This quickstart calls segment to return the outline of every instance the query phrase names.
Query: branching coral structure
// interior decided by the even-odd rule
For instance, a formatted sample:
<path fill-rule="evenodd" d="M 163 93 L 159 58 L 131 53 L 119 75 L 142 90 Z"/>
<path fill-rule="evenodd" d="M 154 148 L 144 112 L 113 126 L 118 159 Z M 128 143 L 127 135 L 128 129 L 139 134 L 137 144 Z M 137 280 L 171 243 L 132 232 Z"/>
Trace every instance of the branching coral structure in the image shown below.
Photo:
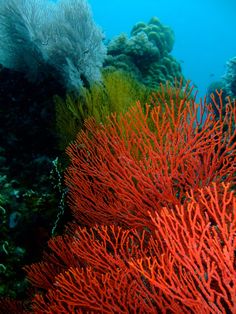
<path fill-rule="evenodd" d="M 153 213 L 165 206 L 181 205 L 185 199 L 185 194 L 191 189 L 195 190 L 208 185 L 212 182 L 229 182 L 235 186 L 236 158 L 235 154 L 236 140 L 236 109 L 235 102 L 228 101 L 225 115 L 222 114 L 223 106 L 220 91 L 217 99 L 213 98 L 218 114 L 217 120 L 211 107 L 207 108 L 207 104 L 196 104 L 193 99 L 186 99 L 185 95 L 179 96 L 180 90 L 175 90 L 176 94 L 169 97 L 167 102 L 167 95 L 153 94 L 153 107 L 147 105 L 144 113 L 140 103 L 133 107 L 124 115 L 112 116 L 108 125 L 96 125 L 92 119 L 86 121 L 86 130 L 79 133 L 76 141 L 67 150 L 72 162 L 65 177 L 70 191 L 69 196 L 71 207 L 76 219 L 87 225 L 115 223 L 127 227 L 144 227 L 150 224 L 149 212 Z M 168 89 L 170 94 L 172 89 Z"/>
<path fill-rule="evenodd" d="M 236 297 L 236 260 L 235 256 L 236 238 L 236 200 L 228 184 L 223 183 L 187 193 L 185 205 L 176 206 L 175 210 L 166 207 L 150 216 L 155 231 L 150 235 L 149 229 L 139 232 L 133 229 L 125 230 L 116 226 L 96 226 L 92 228 L 83 228 L 74 225 L 69 231 L 70 235 L 63 237 L 56 237 L 49 242 L 50 251 L 45 257 L 43 262 L 26 268 L 30 281 L 44 292 L 36 294 L 33 301 L 33 313 L 160 313 L 198 313 L 202 314 L 223 313 L 235 313 Z"/>
<path fill-rule="evenodd" d="M 118 115 L 113 114 L 106 124 L 98 124 L 92 118 L 86 121 L 84 130 L 79 133 L 76 140 L 67 150 L 71 160 L 66 176 L 66 181 L 69 191 L 69 201 L 75 221 L 68 225 L 63 236 L 56 236 L 50 240 L 42 262 L 25 267 L 29 280 L 36 290 L 34 295 L 27 304 L 27 308 L 22 305 L 22 313 L 125 313 L 203 314 L 236 313 L 236 198 L 235 191 L 236 155 L 236 102 L 228 99 L 227 105 L 223 105 L 222 92 L 216 92 L 212 97 L 214 107 L 205 103 L 197 104 L 187 89 L 163 87 L 159 92 L 152 95 L 152 104 L 143 109 L 139 102 L 126 113 Z M 1 303 L 4 308 L 18 308 L 19 303 L 6 300 Z"/>

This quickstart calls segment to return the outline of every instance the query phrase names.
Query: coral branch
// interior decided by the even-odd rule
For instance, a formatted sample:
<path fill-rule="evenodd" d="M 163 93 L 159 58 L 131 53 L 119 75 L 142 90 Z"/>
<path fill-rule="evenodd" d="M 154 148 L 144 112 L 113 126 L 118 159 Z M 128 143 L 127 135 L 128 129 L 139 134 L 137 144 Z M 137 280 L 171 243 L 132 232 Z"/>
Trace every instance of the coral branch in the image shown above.
<path fill-rule="evenodd" d="M 236 160 L 235 152 L 236 142 L 236 109 L 235 102 L 228 101 L 226 114 L 216 119 L 211 108 L 204 104 L 196 104 L 193 100 L 189 100 L 189 95 L 185 96 L 181 100 L 178 93 L 174 96 L 169 92 L 166 103 L 160 96 L 153 100 L 153 108 L 147 106 L 143 111 L 140 103 L 130 109 L 128 113 L 117 117 L 113 114 L 108 125 L 99 127 L 93 120 L 88 120 L 85 125 L 86 129 L 79 134 L 75 143 L 70 146 L 67 151 L 72 163 L 66 175 L 66 181 L 70 191 L 70 203 L 76 219 L 81 223 L 91 226 L 97 223 L 104 224 L 112 223 L 130 227 L 153 226 L 147 211 L 153 212 L 167 206 L 181 205 L 185 198 L 185 193 L 191 189 L 195 190 L 208 185 L 212 182 L 229 182 L 235 186 Z M 219 101 L 218 111 L 223 111 L 223 103 Z M 176 106 L 180 108 L 176 114 Z M 204 115 L 207 108 L 208 113 Z"/>
<path fill-rule="evenodd" d="M 151 218 L 156 227 L 155 236 L 150 243 L 150 250 L 156 252 L 154 257 L 131 262 L 131 265 L 143 275 L 150 283 L 163 291 L 167 299 L 172 300 L 178 300 L 184 309 L 191 309 L 193 313 L 235 313 L 236 309 L 236 259 L 235 255 L 236 245 L 236 199 L 229 187 L 229 183 L 217 187 L 214 183 L 213 187 L 199 190 L 198 198 L 191 194 L 191 201 L 185 206 L 177 206 L 175 211 L 171 211 L 166 208 Z"/>

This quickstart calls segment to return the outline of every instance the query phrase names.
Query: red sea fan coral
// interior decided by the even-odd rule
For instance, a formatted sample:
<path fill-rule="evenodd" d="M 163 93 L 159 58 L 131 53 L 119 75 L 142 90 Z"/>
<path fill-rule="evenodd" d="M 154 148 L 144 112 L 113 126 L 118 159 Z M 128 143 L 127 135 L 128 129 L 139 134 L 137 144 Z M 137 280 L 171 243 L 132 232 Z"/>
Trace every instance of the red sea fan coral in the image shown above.
<path fill-rule="evenodd" d="M 145 237 L 145 231 L 141 235 L 135 231 L 124 231 L 120 227 L 110 226 L 98 226 L 91 229 L 76 227 L 73 232 L 73 237 L 65 239 L 58 237 L 50 241 L 51 252 L 48 254 L 43 263 L 33 265 L 26 268 L 31 282 L 36 286 L 46 291 L 45 295 L 37 294 L 33 302 L 33 313 L 78 313 L 111 313 L 148 313 L 151 305 L 150 300 L 148 305 L 145 304 L 142 294 L 142 282 L 137 271 L 139 279 L 136 281 L 128 263 L 131 258 L 140 258 L 147 255 L 148 251 L 144 244 L 148 245 L 148 239 L 150 236 Z M 45 289 L 45 285 L 42 279 L 45 278 L 45 282 L 48 282 L 48 278 L 52 276 L 52 269 L 58 266 L 60 260 L 64 260 L 64 265 L 67 269 L 61 269 L 61 273 L 55 274 L 50 286 Z M 65 240 L 67 243 L 67 249 L 73 257 L 66 259 L 63 250 Z M 44 266 L 51 264 L 51 270 Z M 77 265 L 73 265 L 75 260 L 77 260 Z"/>
<path fill-rule="evenodd" d="M 229 187 L 228 183 L 221 186 L 213 185 L 214 186 L 199 190 L 198 195 L 193 197 L 193 190 L 190 196 L 190 202 L 187 202 L 185 206 L 177 206 L 175 211 L 171 211 L 166 208 L 160 213 L 156 212 L 152 219 L 156 227 L 155 234 L 150 244 L 149 249 L 156 253 L 153 257 L 132 262 L 131 265 L 136 269 L 147 279 L 150 284 L 163 292 L 165 299 L 170 301 L 174 300 L 178 301 L 182 309 L 181 313 L 236 313 L 236 199 Z"/>
<path fill-rule="evenodd" d="M 139 103 L 126 114 L 118 117 L 113 115 L 105 126 L 96 124 L 92 119 L 86 122 L 86 129 L 79 134 L 75 143 L 68 148 L 71 164 L 66 175 L 66 180 L 69 190 L 70 204 L 76 221 L 68 227 L 64 236 L 55 237 L 49 241 L 49 247 L 41 263 L 25 267 L 29 279 L 37 292 L 32 300 L 31 307 L 33 313 L 141 313 L 162 313 L 167 314 L 184 313 L 203 314 L 236 313 L 236 199 L 234 195 L 236 166 L 235 150 L 236 146 L 236 104 L 229 99 L 223 113 L 223 102 L 218 92 L 219 99 L 212 98 L 218 111 L 217 118 L 206 104 L 202 106 L 187 98 L 172 97 L 166 98 L 153 95 L 153 107 L 146 106 L 144 111 Z"/>
<path fill-rule="evenodd" d="M 42 279 L 44 276 L 46 282 L 51 275 L 51 271 L 45 268 L 43 263 L 37 265 L 37 273 L 34 265 L 27 268 L 29 277 L 33 284 L 42 288 L 42 292 L 35 295 L 32 305 L 33 313 L 171 313 L 191 313 L 198 314 L 235 313 L 236 295 L 236 200 L 228 184 L 214 185 L 189 193 L 186 197 L 185 205 L 177 206 L 174 210 L 165 208 L 150 217 L 156 229 L 152 235 L 146 231 L 125 230 L 115 226 L 98 226 L 91 228 L 74 227 L 70 238 L 58 237 L 50 241 L 51 250 L 45 259 L 53 266 L 58 267 L 58 260 L 63 260 L 64 266 L 60 273 L 56 274 L 49 287 L 45 289 Z M 73 259 L 66 258 L 63 249 L 67 243 L 67 251 Z"/>
<path fill-rule="evenodd" d="M 98 125 L 91 119 L 85 122 L 85 131 L 80 132 L 76 141 L 66 150 L 71 160 L 71 164 L 66 175 L 66 181 L 69 188 L 69 197 L 72 210 L 76 219 L 86 225 L 103 224 L 117 224 L 127 227 L 143 227 L 152 224 L 148 212 L 154 213 L 164 206 L 182 205 L 186 191 L 194 190 L 208 185 L 212 182 L 229 182 L 235 185 L 236 159 L 235 153 L 236 141 L 236 104 L 229 99 L 226 108 L 226 112 L 223 116 L 223 101 L 219 92 L 218 99 L 213 99 L 218 109 L 217 119 L 208 104 L 196 104 L 193 100 L 170 93 L 167 98 L 153 94 L 153 107 L 147 106 L 144 111 L 139 103 L 126 114 L 118 116 L 114 115 L 110 118 L 108 125 Z"/>

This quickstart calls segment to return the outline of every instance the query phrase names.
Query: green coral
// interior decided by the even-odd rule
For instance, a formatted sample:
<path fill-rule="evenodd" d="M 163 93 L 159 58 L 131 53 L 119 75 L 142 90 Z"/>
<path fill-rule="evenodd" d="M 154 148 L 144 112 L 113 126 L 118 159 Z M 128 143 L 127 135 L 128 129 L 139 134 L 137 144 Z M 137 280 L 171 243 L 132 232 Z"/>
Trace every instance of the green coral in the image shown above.
<path fill-rule="evenodd" d="M 111 41 L 108 46 L 108 53 L 105 64 L 105 68 L 112 69 L 122 69 L 132 74 L 139 81 L 151 88 L 157 88 L 159 84 L 169 80 L 173 86 L 175 77 L 176 78 L 180 79 L 182 76 L 180 64 L 170 54 L 173 48 L 174 42 L 174 34 L 171 28 L 163 25 L 158 18 L 154 17 L 147 23 L 140 22 L 135 25 L 131 31 L 131 35 L 129 39 L 125 34 L 122 34 Z"/>
<path fill-rule="evenodd" d="M 149 40 L 148 35 L 144 32 L 140 32 L 135 36 L 131 37 L 127 44 L 126 50 L 126 54 L 130 56 L 134 59 L 136 66 L 137 64 L 139 68 L 146 68 L 149 63 L 152 62 L 159 60 L 161 55 L 161 49 L 151 41 Z"/>
<path fill-rule="evenodd" d="M 144 83 L 154 89 L 157 87 L 156 78 L 158 78 L 158 82 L 160 83 L 164 83 L 167 81 L 171 82 L 172 86 L 174 83 L 175 79 L 180 80 L 181 80 L 182 76 L 181 72 L 181 68 L 180 66 L 171 55 L 168 55 L 163 58 L 162 58 L 160 62 L 156 62 L 151 65 L 153 66 L 149 68 L 144 77 L 143 80 Z"/>

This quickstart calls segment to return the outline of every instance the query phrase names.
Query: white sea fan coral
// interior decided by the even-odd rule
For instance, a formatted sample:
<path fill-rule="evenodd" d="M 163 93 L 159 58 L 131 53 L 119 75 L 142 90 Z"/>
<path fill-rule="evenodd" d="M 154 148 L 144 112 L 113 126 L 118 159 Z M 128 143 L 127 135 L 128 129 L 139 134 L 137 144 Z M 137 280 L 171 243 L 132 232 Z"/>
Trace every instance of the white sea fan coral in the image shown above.
<path fill-rule="evenodd" d="M 100 76 L 100 69 L 106 54 L 106 49 L 103 43 L 103 33 L 94 22 L 90 8 L 86 0 L 60 0 L 56 3 L 46 0 L 0 0 L 0 63 L 6 67 L 19 71 L 24 72 L 30 80 L 34 81 L 38 80 L 50 70 L 53 75 L 65 85 L 68 90 L 79 90 L 85 81 L 89 83 L 99 80 Z"/>

